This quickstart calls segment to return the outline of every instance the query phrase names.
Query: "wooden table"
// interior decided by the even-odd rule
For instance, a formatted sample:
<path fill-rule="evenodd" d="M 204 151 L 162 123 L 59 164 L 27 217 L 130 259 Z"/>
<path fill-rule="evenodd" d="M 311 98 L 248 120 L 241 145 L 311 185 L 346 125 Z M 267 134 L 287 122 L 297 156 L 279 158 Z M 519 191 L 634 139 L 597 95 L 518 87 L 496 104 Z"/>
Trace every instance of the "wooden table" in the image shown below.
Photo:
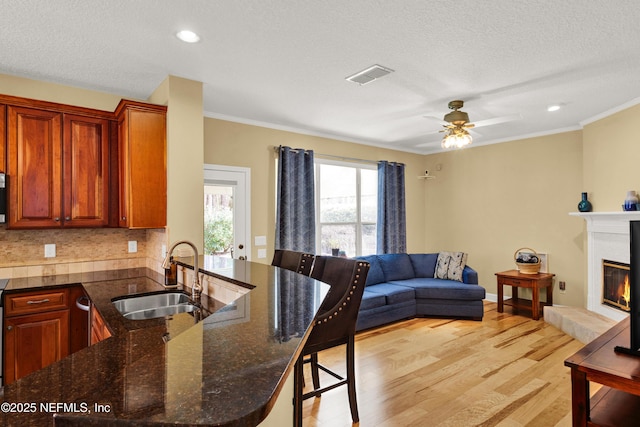
<path fill-rule="evenodd" d="M 630 340 L 630 318 L 626 318 L 572 356 L 565 360 L 564 364 L 571 368 L 572 400 L 572 423 L 573 427 L 582 426 L 614 426 L 619 427 L 640 425 L 640 358 L 614 352 L 614 346 L 628 347 Z M 590 399 L 589 382 L 598 383 L 604 385 Z"/>
<path fill-rule="evenodd" d="M 553 305 L 553 278 L 556 274 L 547 273 L 525 274 L 521 273 L 517 270 L 510 270 L 502 272 L 496 273 L 497 278 L 498 300 L 497 311 L 502 313 L 504 308 L 504 304 L 512 306 L 514 314 L 518 314 L 518 309 L 522 309 L 531 310 L 533 319 L 538 320 L 542 312 L 540 301 L 539 292 L 540 288 L 546 288 L 546 301 L 541 305 Z M 518 288 L 528 288 L 532 289 L 532 300 L 518 298 Z M 503 299 L 504 295 L 503 288 L 504 285 L 512 287 L 512 298 L 506 301 Z"/>

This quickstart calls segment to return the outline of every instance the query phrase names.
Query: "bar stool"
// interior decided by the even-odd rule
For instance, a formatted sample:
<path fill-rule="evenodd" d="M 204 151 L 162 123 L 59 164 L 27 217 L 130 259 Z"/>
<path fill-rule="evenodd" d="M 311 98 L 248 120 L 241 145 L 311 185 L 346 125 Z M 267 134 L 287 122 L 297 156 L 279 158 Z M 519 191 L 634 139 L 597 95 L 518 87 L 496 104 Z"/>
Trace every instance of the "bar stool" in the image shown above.
<path fill-rule="evenodd" d="M 309 253 L 299 252 L 290 250 L 276 249 L 274 255 L 271 265 L 283 268 L 308 276 L 310 274 L 314 260 L 314 255 Z"/>
<path fill-rule="evenodd" d="M 330 285 L 331 287 L 314 320 L 314 325 L 294 368 L 294 426 L 302 426 L 302 401 L 311 397 L 318 397 L 324 392 L 347 384 L 352 419 L 354 423 L 359 421 L 356 396 L 354 345 L 355 328 L 369 266 L 366 261 L 326 256 L 316 256 L 311 276 Z M 341 376 L 318 363 L 318 352 L 341 345 L 346 345 L 346 377 Z M 304 363 L 311 363 L 313 391 L 303 394 L 304 379 L 303 370 Z M 319 369 L 336 378 L 338 381 L 325 387 L 320 388 Z"/>

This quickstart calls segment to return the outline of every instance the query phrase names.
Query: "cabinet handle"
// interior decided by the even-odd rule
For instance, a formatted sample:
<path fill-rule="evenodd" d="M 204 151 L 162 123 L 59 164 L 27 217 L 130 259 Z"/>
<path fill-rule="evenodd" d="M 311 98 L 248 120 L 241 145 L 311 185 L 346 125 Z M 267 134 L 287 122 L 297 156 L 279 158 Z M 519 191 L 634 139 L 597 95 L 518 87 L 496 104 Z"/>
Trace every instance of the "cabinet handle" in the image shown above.
<path fill-rule="evenodd" d="M 7 325 L 7 330 L 11 331 L 13 328 L 10 324 L 8 327 Z"/>
<path fill-rule="evenodd" d="M 47 298 L 44 299 L 36 301 L 32 301 L 32 300 L 27 301 L 27 304 L 40 304 L 45 303 L 51 301 Z"/>
<path fill-rule="evenodd" d="M 60 218 L 59 217 L 55 217 L 54 220 L 54 221 L 59 222 L 60 220 Z"/>
<path fill-rule="evenodd" d="M 70 221 L 71 219 L 68 215 L 66 218 L 65 216 L 65 221 Z"/>
<path fill-rule="evenodd" d="M 126 217 L 124 215 L 121 219 L 124 221 L 125 219 L 126 221 Z"/>

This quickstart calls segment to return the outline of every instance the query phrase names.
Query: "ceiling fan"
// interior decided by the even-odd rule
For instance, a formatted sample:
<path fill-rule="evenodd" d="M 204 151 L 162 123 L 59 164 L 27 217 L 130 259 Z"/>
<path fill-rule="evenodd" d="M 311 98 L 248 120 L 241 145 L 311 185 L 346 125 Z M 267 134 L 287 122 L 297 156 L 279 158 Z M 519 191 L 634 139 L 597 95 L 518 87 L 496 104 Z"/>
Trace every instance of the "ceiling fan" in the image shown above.
<path fill-rule="evenodd" d="M 518 113 L 484 120 L 473 123 L 470 122 L 468 114 L 460 110 L 464 105 L 464 101 L 460 100 L 453 100 L 448 103 L 448 109 L 454 110 L 444 116 L 444 121 L 440 121 L 444 128 L 438 132 L 446 132 L 441 144 L 444 149 L 455 148 L 461 148 L 472 143 L 472 136 L 468 129 L 498 124 L 523 118 Z M 419 144 L 418 147 L 430 145 L 430 143 Z M 424 116 L 428 118 L 433 116 Z"/>

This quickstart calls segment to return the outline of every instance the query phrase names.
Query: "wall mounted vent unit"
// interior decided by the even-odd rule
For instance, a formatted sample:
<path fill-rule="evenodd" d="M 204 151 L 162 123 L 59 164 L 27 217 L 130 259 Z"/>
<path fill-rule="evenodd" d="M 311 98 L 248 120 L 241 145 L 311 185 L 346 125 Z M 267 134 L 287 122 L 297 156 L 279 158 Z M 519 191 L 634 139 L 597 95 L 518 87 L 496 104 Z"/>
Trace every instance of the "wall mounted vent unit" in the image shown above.
<path fill-rule="evenodd" d="M 354 82 L 360 85 L 364 85 L 387 75 L 394 71 L 394 70 L 381 66 L 376 64 L 368 68 L 350 76 L 346 78 L 346 80 Z"/>

